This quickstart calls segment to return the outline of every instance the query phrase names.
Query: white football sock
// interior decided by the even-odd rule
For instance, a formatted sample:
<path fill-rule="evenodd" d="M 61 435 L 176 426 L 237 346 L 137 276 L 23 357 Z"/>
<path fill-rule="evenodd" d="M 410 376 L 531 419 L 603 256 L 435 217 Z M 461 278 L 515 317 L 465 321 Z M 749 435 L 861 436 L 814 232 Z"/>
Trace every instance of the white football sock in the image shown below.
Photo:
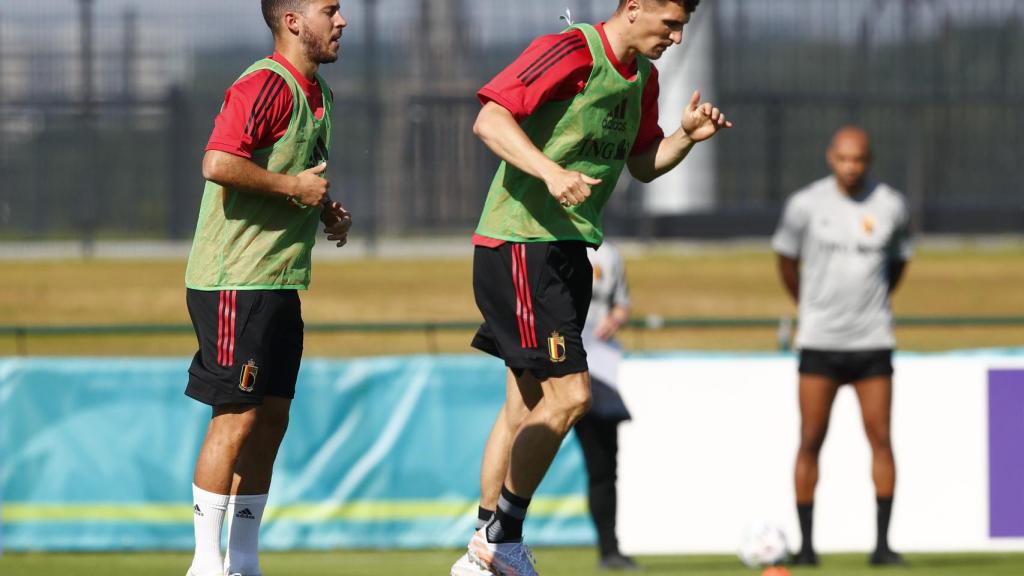
<path fill-rule="evenodd" d="M 268 494 L 260 495 L 245 495 L 231 496 L 228 502 L 227 514 L 228 524 L 228 545 L 224 562 L 225 574 L 238 574 L 246 576 L 257 576 L 261 574 L 258 553 L 258 539 L 260 524 L 267 501 Z"/>
<path fill-rule="evenodd" d="M 220 546 L 222 529 L 225 512 L 228 506 L 229 496 L 210 493 L 193 484 L 194 511 L 195 553 L 189 573 L 192 576 L 218 576 L 223 574 L 223 563 Z"/>

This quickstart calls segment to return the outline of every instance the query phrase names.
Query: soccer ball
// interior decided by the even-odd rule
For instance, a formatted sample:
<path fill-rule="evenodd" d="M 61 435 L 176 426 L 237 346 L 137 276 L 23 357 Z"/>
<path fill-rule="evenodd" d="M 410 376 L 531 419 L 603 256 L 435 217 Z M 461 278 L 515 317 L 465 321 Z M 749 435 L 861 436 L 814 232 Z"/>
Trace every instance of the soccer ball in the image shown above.
<path fill-rule="evenodd" d="M 776 525 L 763 521 L 759 521 L 750 524 L 745 531 L 738 550 L 738 558 L 747 566 L 753 568 L 776 565 L 784 561 L 788 553 L 788 549 L 785 534 L 781 528 Z"/>

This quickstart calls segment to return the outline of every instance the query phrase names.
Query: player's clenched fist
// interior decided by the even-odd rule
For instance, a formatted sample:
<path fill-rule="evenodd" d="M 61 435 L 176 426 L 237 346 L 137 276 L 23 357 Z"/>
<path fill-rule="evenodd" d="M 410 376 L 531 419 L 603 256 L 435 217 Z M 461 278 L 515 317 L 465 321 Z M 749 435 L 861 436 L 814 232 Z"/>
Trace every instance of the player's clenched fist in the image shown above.
<path fill-rule="evenodd" d="M 561 169 L 544 180 L 551 195 L 564 207 L 573 207 L 582 204 L 591 194 L 591 186 L 599 185 L 602 181 L 578 172 Z"/>
<path fill-rule="evenodd" d="M 331 184 L 323 175 L 328 164 L 322 163 L 319 165 L 301 172 L 296 177 L 291 197 L 292 201 L 307 206 L 319 206 L 325 202 Z"/>
<path fill-rule="evenodd" d="M 325 231 L 328 235 L 329 241 L 337 242 L 338 247 L 344 246 L 347 242 L 347 235 L 352 225 L 352 221 L 351 214 L 346 210 L 337 202 L 330 201 L 324 205 L 321 215 L 321 219 L 325 226 Z"/>

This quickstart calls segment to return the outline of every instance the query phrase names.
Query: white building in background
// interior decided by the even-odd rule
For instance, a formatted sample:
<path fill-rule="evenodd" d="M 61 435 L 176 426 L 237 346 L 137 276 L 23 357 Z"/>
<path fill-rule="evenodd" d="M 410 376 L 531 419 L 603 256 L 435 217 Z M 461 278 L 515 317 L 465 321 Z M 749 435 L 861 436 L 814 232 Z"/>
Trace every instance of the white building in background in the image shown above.
<path fill-rule="evenodd" d="M 683 111 L 688 103 L 694 90 L 701 89 L 702 100 L 715 102 L 715 79 L 713 67 L 714 31 L 713 7 L 702 5 L 684 31 L 682 44 L 668 50 L 655 64 L 659 71 L 660 87 L 659 110 L 660 124 L 667 135 L 679 128 Z M 697 145 L 679 167 L 644 186 L 643 203 L 645 212 L 652 215 L 671 215 L 710 211 L 715 207 L 717 186 L 715 168 L 716 138 Z"/>

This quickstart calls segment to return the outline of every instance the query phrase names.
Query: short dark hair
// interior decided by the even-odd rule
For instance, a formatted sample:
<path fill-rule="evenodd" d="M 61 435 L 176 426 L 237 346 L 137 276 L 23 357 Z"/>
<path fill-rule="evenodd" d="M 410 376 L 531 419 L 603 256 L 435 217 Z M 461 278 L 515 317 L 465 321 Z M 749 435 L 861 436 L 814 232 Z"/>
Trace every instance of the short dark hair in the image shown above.
<path fill-rule="evenodd" d="M 264 19 L 270 29 L 276 34 L 281 17 L 285 12 L 292 11 L 300 11 L 309 0 L 261 0 L 261 8 Z"/>
<path fill-rule="evenodd" d="M 692 14 L 696 9 L 701 0 L 640 0 L 643 1 L 653 1 L 662 4 L 669 2 L 680 3 L 688 13 Z M 620 8 L 624 5 L 627 0 L 619 0 L 619 4 Z"/>

